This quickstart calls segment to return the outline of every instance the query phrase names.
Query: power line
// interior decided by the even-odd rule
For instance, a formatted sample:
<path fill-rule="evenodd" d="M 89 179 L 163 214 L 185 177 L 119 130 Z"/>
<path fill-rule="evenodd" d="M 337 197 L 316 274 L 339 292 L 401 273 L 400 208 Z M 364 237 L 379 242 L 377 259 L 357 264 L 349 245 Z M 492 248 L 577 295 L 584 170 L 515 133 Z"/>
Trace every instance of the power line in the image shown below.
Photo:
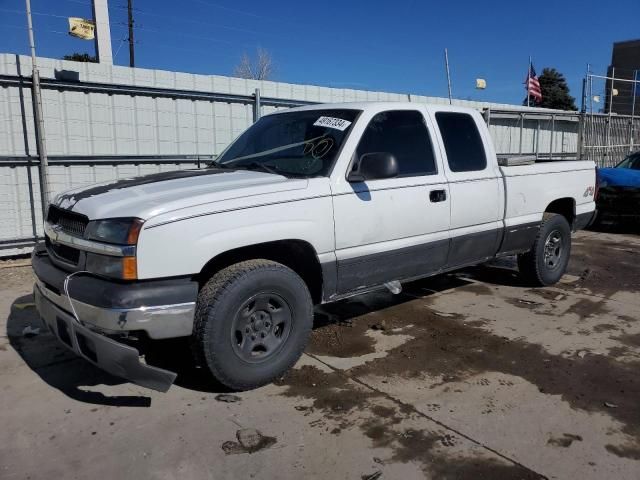
<path fill-rule="evenodd" d="M 114 59 L 118 57 L 117 56 L 121 48 L 127 40 L 127 37 L 122 37 L 119 42 L 119 44 L 117 49 L 113 57 Z"/>
<path fill-rule="evenodd" d="M 221 43 L 233 46 L 241 46 L 251 48 L 255 45 L 242 44 L 212 37 L 209 37 L 180 32 L 176 32 L 165 30 L 161 30 L 142 26 L 138 26 L 137 29 L 143 31 L 154 33 L 159 33 L 164 35 L 168 34 L 172 35 L 197 39 L 217 43 Z"/>
<path fill-rule="evenodd" d="M 36 12 L 32 11 L 31 14 L 37 16 L 45 16 L 54 18 L 65 19 L 65 20 L 70 17 L 67 15 L 60 15 L 42 12 Z M 26 12 L 22 11 L 13 9 L 8 9 L 0 7 L 0 11 L 4 11 L 4 12 L 22 15 Z M 122 25 L 126 25 L 125 23 L 121 22 L 109 23 L 111 22 L 94 22 L 101 24 L 108 24 L 116 26 Z"/>
<path fill-rule="evenodd" d="M 162 19 L 167 19 L 173 21 L 183 22 L 198 25 L 203 25 L 203 26 L 220 28 L 232 31 L 236 31 L 242 33 L 249 33 L 253 34 L 273 36 L 277 38 L 285 38 L 289 39 L 289 37 L 280 36 L 248 29 L 213 23 L 204 21 L 185 18 L 148 12 L 140 9 L 135 8 L 132 10 L 141 15 L 159 18 Z M 124 9 L 127 7 L 121 6 L 116 6 L 112 8 L 119 8 Z"/>
<path fill-rule="evenodd" d="M 191 0 L 197 3 L 205 5 L 235 13 L 243 15 L 250 16 L 256 18 L 269 18 L 258 14 L 251 12 L 244 11 L 231 8 L 226 6 L 211 2 L 203 0 Z"/>

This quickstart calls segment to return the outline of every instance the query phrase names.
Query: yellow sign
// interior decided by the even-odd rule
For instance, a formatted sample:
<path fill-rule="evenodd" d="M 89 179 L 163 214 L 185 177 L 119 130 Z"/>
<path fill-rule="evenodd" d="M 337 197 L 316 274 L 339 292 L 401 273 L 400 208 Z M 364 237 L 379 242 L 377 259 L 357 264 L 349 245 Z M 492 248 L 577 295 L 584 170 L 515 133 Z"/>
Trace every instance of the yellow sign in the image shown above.
<path fill-rule="evenodd" d="M 476 81 L 476 89 L 486 89 L 487 84 L 485 79 L 479 78 L 477 78 Z"/>
<path fill-rule="evenodd" d="M 95 23 L 91 20 L 75 17 L 68 17 L 69 25 L 69 33 L 70 35 L 81 39 L 90 40 L 94 39 L 95 35 Z"/>

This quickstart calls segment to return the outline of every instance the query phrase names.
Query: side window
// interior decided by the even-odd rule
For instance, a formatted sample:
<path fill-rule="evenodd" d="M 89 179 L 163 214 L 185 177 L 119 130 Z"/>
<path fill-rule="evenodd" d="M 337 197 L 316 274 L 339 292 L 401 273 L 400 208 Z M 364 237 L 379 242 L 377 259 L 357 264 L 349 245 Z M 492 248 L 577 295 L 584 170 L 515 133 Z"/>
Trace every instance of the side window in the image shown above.
<path fill-rule="evenodd" d="M 452 172 L 463 172 L 484 170 L 487 165 L 487 161 L 483 144 L 475 122 L 472 116 L 463 113 L 449 112 L 436 112 L 436 120 L 442 136 L 447 156 L 449 167 Z"/>
<path fill-rule="evenodd" d="M 422 114 L 417 111 L 389 111 L 379 113 L 373 117 L 362 136 L 356 151 L 357 159 L 366 153 L 379 152 L 388 152 L 394 155 L 398 163 L 400 177 L 435 174 L 437 172 L 431 140 Z"/>

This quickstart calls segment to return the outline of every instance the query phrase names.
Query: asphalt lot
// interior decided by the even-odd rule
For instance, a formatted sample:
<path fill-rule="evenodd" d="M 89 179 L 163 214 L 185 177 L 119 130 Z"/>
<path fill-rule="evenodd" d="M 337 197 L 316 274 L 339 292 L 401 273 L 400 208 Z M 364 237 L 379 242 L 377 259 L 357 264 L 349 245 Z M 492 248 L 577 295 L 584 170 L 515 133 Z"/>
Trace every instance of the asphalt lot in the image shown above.
<path fill-rule="evenodd" d="M 47 332 L 25 337 L 24 328 L 40 326 L 32 302 L 30 269 L 0 263 L 0 370 L 0 478 L 126 478 L 237 479 L 256 478 L 391 479 L 434 478 L 479 479 L 579 478 L 584 479 L 640 479 L 640 235 L 582 232 L 576 235 L 569 273 L 553 288 L 532 289 L 520 284 L 510 260 L 406 285 L 402 294 L 375 293 L 318 309 L 312 341 L 298 366 L 276 384 L 228 398 L 203 372 L 188 367 L 182 342 L 164 342 L 147 349 L 147 362 L 178 370 L 178 383 L 165 395 L 114 379 L 69 353 Z"/>

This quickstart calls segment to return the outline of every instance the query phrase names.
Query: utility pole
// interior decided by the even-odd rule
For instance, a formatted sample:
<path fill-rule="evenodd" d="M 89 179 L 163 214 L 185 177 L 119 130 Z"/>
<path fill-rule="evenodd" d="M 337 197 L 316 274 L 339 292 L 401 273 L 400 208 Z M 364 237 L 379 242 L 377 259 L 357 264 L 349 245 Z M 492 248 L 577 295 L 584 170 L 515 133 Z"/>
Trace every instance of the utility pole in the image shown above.
<path fill-rule="evenodd" d="M 48 178 L 48 162 L 46 149 L 44 119 L 43 120 L 41 90 L 40 85 L 39 72 L 37 66 L 30 0 L 25 0 L 28 28 L 28 33 L 32 64 L 32 96 L 35 120 L 35 131 L 37 151 L 40 162 L 40 166 L 39 170 L 42 207 L 42 212 L 45 216 L 50 192 Z"/>
<path fill-rule="evenodd" d="M 134 24 L 132 8 L 132 0 L 127 0 L 128 24 L 128 31 L 129 53 L 129 59 L 130 67 L 135 67 L 134 48 Z"/>
<path fill-rule="evenodd" d="M 452 104 L 452 93 L 451 82 L 449 65 L 448 56 L 448 49 L 446 48 L 444 49 L 445 61 L 445 65 L 447 78 L 448 88 L 448 93 L 449 103 Z"/>

